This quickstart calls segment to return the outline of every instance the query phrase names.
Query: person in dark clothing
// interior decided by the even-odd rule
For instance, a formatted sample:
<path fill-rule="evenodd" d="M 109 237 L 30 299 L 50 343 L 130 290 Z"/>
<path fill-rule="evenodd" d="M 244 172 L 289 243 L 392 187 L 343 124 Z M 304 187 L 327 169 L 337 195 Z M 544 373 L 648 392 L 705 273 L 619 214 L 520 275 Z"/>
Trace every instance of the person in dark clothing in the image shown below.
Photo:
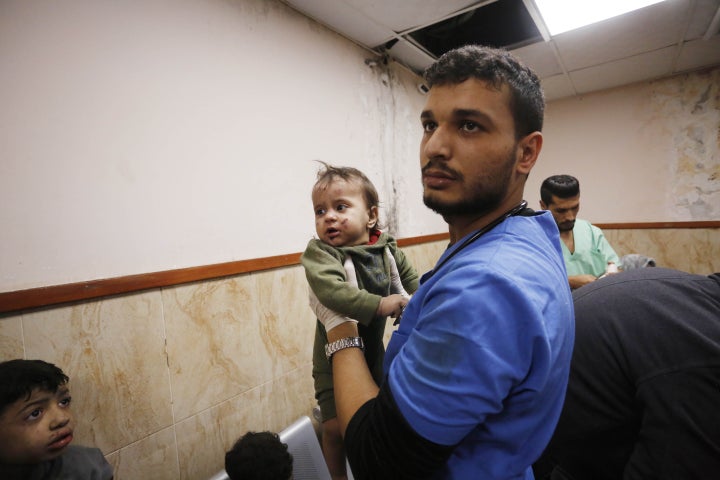
<path fill-rule="evenodd" d="M 707 479 L 720 477 L 720 416 L 717 411 L 720 400 L 720 273 L 704 276 L 662 268 L 644 268 L 623 272 L 594 282 L 573 292 L 576 318 L 576 336 L 567 395 L 558 425 L 544 454 L 534 466 L 536 479 L 618 480 L 645 479 Z"/>

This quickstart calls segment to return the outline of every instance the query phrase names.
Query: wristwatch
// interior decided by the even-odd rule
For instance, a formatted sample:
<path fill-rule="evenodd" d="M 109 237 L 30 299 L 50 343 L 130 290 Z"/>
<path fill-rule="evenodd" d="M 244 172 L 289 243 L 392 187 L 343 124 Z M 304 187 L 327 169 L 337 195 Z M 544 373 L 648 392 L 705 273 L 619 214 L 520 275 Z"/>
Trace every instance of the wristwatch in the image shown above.
<path fill-rule="evenodd" d="M 359 348 L 364 351 L 364 345 L 363 341 L 361 337 L 346 337 L 330 343 L 325 345 L 325 351 L 328 361 L 330 361 L 333 354 L 343 349 L 350 348 Z"/>

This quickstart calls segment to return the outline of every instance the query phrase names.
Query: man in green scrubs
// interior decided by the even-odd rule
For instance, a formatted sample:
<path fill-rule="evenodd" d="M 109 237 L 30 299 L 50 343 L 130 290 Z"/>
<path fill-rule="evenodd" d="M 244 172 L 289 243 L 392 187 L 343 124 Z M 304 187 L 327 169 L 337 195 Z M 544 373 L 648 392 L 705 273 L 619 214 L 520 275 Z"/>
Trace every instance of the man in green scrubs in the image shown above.
<path fill-rule="evenodd" d="M 601 229 L 584 220 L 576 218 L 580 204 L 580 192 L 578 179 L 569 175 L 555 175 L 545 179 L 541 186 L 541 208 L 551 212 L 559 228 L 563 254 L 569 282 L 571 288 L 575 289 L 592 282 L 605 275 L 617 272 L 618 256 L 605 237 Z"/>

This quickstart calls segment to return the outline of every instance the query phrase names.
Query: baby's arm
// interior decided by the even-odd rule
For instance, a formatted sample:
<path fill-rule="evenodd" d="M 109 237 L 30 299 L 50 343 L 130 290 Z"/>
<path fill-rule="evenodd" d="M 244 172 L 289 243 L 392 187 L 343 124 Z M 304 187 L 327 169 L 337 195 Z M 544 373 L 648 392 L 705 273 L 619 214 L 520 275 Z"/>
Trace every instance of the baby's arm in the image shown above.
<path fill-rule="evenodd" d="M 391 252 L 394 256 L 401 281 L 404 288 L 408 293 L 412 294 L 418 289 L 419 277 L 417 272 L 405 255 L 404 252 L 393 243 L 391 246 Z"/>
<path fill-rule="evenodd" d="M 403 283 L 403 278 L 414 293 L 417 287 L 417 275 L 413 267 L 406 261 L 402 252 L 396 248 L 396 254 L 403 263 L 404 278 L 401 275 L 395 258 L 388 245 L 385 249 L 385 257 L 389 264 L 391 283 L 391 290 L 394 294 L 383 298 L 378 308 L 378 315 L 391 316 L 396 319 L 394 325 L 398 324 L 404 308 L 410 300 L 411 296 L 405 289 Z"/>
<path fill-rule="evenodd" d="M 384 252 L 390 267 L 390 275 L 391 291 L 396 293 L 381 298 L 377 313 L 379 316 L 388 317 L 386 316 L 398 317 L 409 300 L 410 296 L 404 289 L 402 284 L 395 260 L 388 247 L 386 247 Z M 354 264 L 351 258 L 348 255 L 343 264 L 346 274 L 348 283 L 357 287 L 358 284 Z"/>
<path fill-rule="evenodd" d="M 311 289 L 309 292 L 309 303 L 311 308 L 315 314 L 317 319 L 321 322 L 327 331 L 329 331 L 342 323 L 349 322 L 358 323 L 357 320 L 342 315 L 325 307 L 318 299 Z"/>
<path fill-rule="evenodd" d="M 367 324 L 375 317 L 382 297 L 363 290 L 347 281 L 348 275 L 343 265 L 343 254 L 333 247 L 327 246 L 318 241 L 311 241 L 303 254 L 301 259 L 310 288 L 324 306 L 343 315 L 356 319 L 362 323 Z"/>
<path fill-rule="evenodd" d="M 389 265 L 390 275 L 390 289 L 391 293 L 399 294 L 407 299 L 410 299 L 410 294 L 407 293 L 403 286 L 401 278 L 398 269 L 397 264 L 394 257 L 390 251 L 389 247 L 386 247 L 384 251 L 385 257 Z M 382 300 L 381 305 L 379 308 L 382 308 Z"/>

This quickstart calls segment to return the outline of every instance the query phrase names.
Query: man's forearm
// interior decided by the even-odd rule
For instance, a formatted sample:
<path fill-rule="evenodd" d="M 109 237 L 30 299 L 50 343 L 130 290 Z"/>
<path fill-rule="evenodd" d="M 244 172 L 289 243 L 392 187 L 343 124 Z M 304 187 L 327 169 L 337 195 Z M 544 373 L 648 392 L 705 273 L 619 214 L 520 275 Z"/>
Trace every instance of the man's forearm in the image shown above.
<path fill-rule="evenodd" d="M 334 392 L 337 414 L 343 436 L 352 417 L 365 402 L 376 397 L 379 390 L 370 373 L 362 351 L 358 348 L 346 348 L 335 353 L 332 357 L 331 363 L 333 371 Z M 328 332 L 328 341 L 332 342 L 344 338 L 358 336 L 357 324 L 347 322 L 332 329 Z"/>
<path fill-rule="evenodd" d="M 569 276 L 568 279 L 570 287 L 573 290 L 593 282 L 597 279 L 594 275 L 586 274 L 582 274 L 584 275 L 579 275 Z"/>

